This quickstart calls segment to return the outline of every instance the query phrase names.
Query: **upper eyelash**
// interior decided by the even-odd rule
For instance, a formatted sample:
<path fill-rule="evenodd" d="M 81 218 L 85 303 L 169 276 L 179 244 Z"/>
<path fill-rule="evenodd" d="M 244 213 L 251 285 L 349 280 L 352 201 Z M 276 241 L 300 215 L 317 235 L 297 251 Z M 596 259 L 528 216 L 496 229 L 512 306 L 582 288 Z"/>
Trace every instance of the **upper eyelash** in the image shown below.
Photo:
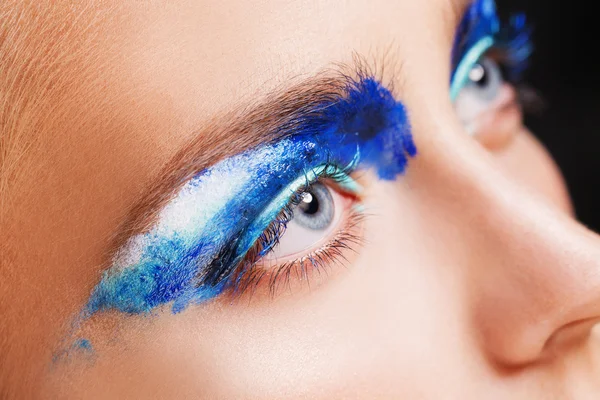
<path fill-rule="evenodd" d="M 524 71 L 528 68 L 530 57 L 533 51 L 533 46 L 531 41 L 532 29 L 528 24 L 524 14 L 520 13 L 512 16 L 507 24 L 502 25 L 500 31 L 496 34 L 493 49 L 499 53 L 499 61 L 503 64 L 507 79 L 513 83 L 519 81 Z"/>

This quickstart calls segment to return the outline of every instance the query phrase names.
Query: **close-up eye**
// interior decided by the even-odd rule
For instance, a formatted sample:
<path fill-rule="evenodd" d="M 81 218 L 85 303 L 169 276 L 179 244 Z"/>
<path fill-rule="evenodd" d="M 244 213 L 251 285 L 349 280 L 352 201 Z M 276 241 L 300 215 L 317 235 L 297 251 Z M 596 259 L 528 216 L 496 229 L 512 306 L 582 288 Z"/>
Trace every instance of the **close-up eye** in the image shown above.
<path fill-rule="evenodd" d="M 204 303 L 227 292 L 239 296 L 247 289 L 268 282 L 272 295 L 281 283 L 290 280 L 294 271 L 301 281 L 309 280 L 313 271 L 330 270 L 332 266 L 345 263 L 355 244 L 361 244 L 361 235 L 357 233 L 362 214 L 360 205 L 362 186 L 350 175 L 361 167 L 374 167 L 380 179 L 391 180 L 405 171 L 408 158 L 417 155 L 408 127 L 404 108 L 380 82 L 370 77 L 354 80 L 342 76 L 341 92 L 327 93 L 314 109 L 305 110 L 290 128 L 296 135 L 230 157 L 197 173 L 182 186 L 160 211 L 150 229 L 132 237 L 117 251 L 111 267 L 94 289 L 82 315 L 85 319 L 98 312 L 113 309 L 128 313 L 146 313 L 163 304 L 172 303 L 172 310 L 177 314 L 192 304 Z M 132 286 L 144 289 L 133 291 Z"/>
<path fill-rule="evenodd" d="M 316 182 L 304 190 L 297 203 L 291 207 L 291 216 L 286 225 L 285 232 L 271 252 L 265 257 L 264 261 L 285 262 L 301 259 L 311 253 L 323 248 L 344 226 L 348 218 L 349 208 L 353 200 L 346 195 L 340 193 L 329 185 L 321 182 Z"/>
<path fill-rule="evenodd" d="M 313 273 L 331 269 L 338 263 L 347 261 L 348 254 L 344 253 L 358 250 L 353 246 L 360 244 L 361 240 L 358 227 L 361 213 L 357 204 L 359 200 L 357 194 L 341 187 L 333 178 L 318 180 L 296 191 L 289 202 L 256 242 L 234 276 L 240 278 L 234 289 L 243 291 L 252 285 L 268 284 L 270 293 L 275 294 L 277 288 L 283 285 L 289 287 L 290 279 L 297 278 L 310 280 Z"/>

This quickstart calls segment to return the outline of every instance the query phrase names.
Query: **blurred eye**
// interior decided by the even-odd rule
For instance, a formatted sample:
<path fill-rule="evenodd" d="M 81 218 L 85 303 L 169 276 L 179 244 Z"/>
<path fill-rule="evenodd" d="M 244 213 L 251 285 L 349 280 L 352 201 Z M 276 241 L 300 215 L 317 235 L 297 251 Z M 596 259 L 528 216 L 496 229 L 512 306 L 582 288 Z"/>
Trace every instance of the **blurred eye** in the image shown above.
<path fill-rule="evenodd" d="M 460 119 L 467 127 L 478 117 L 495 106 L 501 98 L 502 90 L 506 83 L 503 77 L 502 71 L 498 63 L 489 57 L 484 56 L 474 65 L 468 73 L 468 78 L 464 86 L 459 93 L 455 101 L 455 108 Z"/>
<path fill-rule="evenodd" d="M 469 73 L 469 82 L 467 86 L 462 92 L 470 91 L 473 96 L 477 96 L 482 102 L 492 102 L 497 96 L 504 81 L 502 75 L 499 65 L 494 61 L 488 57 L 484 57 L 476 64 L 473 67 Z"/>
<path fill-rule="evenodd" d="M 273 259 L 282 262 L 303 258 L 320 249 L 330 241 L 331 237 L 344 228 L 344 223 L 352 201 L 346 198 L 328 185 L 320 182 L 316 182 L 308 187 L 304 192 L 300 194 L 298 204 L 291 209 L 292 215 L 283 234 L 271 253 L 264 260 Z"/>

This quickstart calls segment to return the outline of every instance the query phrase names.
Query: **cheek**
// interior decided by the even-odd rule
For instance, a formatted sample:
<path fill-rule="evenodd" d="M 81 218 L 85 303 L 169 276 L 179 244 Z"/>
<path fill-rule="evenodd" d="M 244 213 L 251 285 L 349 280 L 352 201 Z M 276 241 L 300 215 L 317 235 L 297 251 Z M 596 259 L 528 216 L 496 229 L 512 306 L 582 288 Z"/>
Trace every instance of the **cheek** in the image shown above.
<path fill-rule="evenodd" d="M 500 151 L 493 153 L 501 167 L 517 182 L 540 196 L 546 201 L 567 213 L 573 216 L 574 212 L 565 182 L 558 167 L 542 144 L 527 130 L 523 129 L 507 147 Z"/>

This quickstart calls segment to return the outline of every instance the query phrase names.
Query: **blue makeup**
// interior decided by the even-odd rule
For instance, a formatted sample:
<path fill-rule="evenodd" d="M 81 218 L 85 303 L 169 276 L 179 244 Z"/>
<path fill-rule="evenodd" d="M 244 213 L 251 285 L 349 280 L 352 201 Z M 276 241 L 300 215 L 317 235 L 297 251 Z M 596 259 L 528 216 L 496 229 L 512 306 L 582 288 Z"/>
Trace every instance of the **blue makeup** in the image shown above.
<path fill-rule="evenodd" d="M 514 82 L 518 80 L 523 72 L 527 67 L 527 62 L 532 50 L 530 39 L 531 31 L 527 26 L 525 14 L 517 14 L 512 17 L 507 24 L 500 24 L 494 0 L 475 0 L 467 10 L 458 28 L 452 54 L 452 71 L 450 95 L 454 101 L 469 79 L 469 72 L 485 53 L 493 49 L 497 54 L 504 68 L 504 72 L 509 81 Z"/>
<path fill-rule="evenodd" d="M 75 354 L 79 356 L 94 357 L 94 349 L 91 343 L 88 339 L 80 338 L 74 340 L 71 344 L 61 349 L 61 350 L 54 354 L 52 358 L 53 362 L 58 362 L 71 356 Z"/>
<path fill-rule="evenodd" d="M 324 175 L 335 175 L 339 184 L 349 191 L 360 190 L 348 174 L 357 168 L 373 168 L 381 179 L 392 180 L 404 172 L 409 158 L 416 154 L 405 108 L 373 77 L 361 77 L 355 80 L 349 79 L 341 95 L 318 104 L 310 104 L 310 109 L 293 121 L 293 131 L 282 139 L 224 160 L 201 172 L 185 184 L 159 214 L 157 222 L 148 232 L 134 236 L 116 255 L 112 265 L 94 289 L 84 311 L 84 318 L 105 310 L 114 310 L 126 313 L 147 313 L 160 306 L 170 304 L 174 313 L 180 311 L 190 304 L 209 300 L 235 285 L 240 267 L 249 251 L 298 190 Z M 267 249 L 270 243 L 264 243 L 263 249 Z"/>

